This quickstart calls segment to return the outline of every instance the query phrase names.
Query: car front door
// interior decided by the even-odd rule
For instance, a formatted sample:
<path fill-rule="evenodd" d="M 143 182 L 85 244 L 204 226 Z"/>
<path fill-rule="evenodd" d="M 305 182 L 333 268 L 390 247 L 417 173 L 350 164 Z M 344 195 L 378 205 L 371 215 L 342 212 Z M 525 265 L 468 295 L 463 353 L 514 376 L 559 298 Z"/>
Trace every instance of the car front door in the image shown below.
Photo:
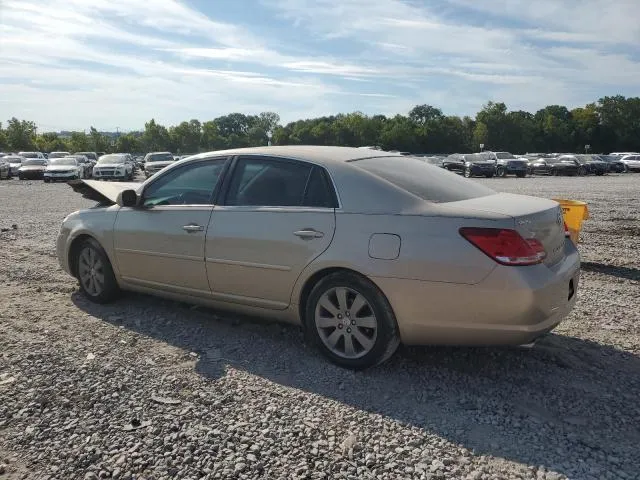
<path fill-rule="evenodd" d="M 274 309 L 285 309 L 290 303 L 292 289 L 302 270 L 315 258 L 327 249 L 333 237 L 335 225 L 336 194 L 328 173 L 321 167 L 306 162 L 260 156 L 243 156 L 235 160 L 232 172 L 225 184 L 225 200 L 214 208 L 206 239 L 206 257 L 207 273 L 214 298 L 229 302 Z"/>
<path fill-rule="evenodd" d="M 205 236 L 213 208 L 215 190 L 221 178 L 227 159 L 219 158 L 193 162 L 163 173 L 147 185 L 141 194 L 140 205 L 134 208 L 123 207 L 118 212 L 114 227 L 114 244 L 118 269 L 124 281 L 144 286 L 199 296 L 209 296 L 210 292 L 205 265 Z"/>

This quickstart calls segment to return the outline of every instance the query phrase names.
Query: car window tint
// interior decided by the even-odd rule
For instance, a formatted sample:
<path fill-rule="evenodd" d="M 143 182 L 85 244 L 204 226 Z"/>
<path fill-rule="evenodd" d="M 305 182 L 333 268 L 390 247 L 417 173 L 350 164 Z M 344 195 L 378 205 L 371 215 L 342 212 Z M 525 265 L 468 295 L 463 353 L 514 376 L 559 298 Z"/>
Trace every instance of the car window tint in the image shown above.
<path fill-rule="evenodd" d="M 211 161 L 201 162 L 172 170 L 161 176 L 146 188 L 143 195 L 145 206 L 174 205 L 212 205 L 214 189 L 222 173 L 226 159 Z"/>
<path fill-rule="evenodd" d="M 301 206 L 312 166 L 304 163 L 261 158 L 240 158 L 237 163 L 229 187 L 226 204 L 238 206 Z"/>
<path fill-rule="evenodd" d="M 495 191 L 476 182 L 465 179 L 445 170 L 425 163 L 414 157 L 405 156 L 403 157 L 377 157 L 353 161 L 352 164 L 365 170 L 424 200 L 440 203 L 465 200 L 495 194 Z"/>
<path fill-rule="evenodd" d="M 310 207 L 316 207 L 333 208 L 337 207 L 335 199 L 335 193 L 333 190 L 333 186 L 328 181 L 325 173 L 318 167 L 314 167 L 308 182 L 303 205 Z"/>

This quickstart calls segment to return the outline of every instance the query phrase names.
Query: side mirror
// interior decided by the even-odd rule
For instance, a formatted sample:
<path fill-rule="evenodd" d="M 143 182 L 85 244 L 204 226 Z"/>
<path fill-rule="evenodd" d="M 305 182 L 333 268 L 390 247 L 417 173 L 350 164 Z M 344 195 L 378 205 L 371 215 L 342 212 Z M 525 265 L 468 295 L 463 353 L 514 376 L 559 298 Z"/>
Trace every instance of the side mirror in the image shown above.
<path fill-rule="evenodd" d="M 123 207 L 136 207 L 138 203 L 138 197 L 134 189 L 128 189 L 124 190 L 118 194 L 116 203 Z"/>

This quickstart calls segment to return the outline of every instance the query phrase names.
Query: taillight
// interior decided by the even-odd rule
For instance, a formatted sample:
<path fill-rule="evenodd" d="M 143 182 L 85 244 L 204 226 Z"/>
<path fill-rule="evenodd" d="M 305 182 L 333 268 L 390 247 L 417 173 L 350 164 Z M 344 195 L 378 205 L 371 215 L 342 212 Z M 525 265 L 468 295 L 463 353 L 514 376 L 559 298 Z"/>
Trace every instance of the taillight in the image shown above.
<path fill-rule="evenodd" d="M 564 235 L 566 238 L 570 238 L 570 234 L 571 235 L 567 224 L 565 220 L 564 225 Z"/>
<path fill-rule="evenodd" d="M 517 231 L 509 229 L 481 228 L 469 227 L 459 229 L 460 234 L 472 244 L 488 256 L 497 262 L 504 265 L 519 266 L 532 265 L 541 263 L 546 258 L 546 253 L 543 246 L 540 241 L 534 238 L 524 239 Z"/>

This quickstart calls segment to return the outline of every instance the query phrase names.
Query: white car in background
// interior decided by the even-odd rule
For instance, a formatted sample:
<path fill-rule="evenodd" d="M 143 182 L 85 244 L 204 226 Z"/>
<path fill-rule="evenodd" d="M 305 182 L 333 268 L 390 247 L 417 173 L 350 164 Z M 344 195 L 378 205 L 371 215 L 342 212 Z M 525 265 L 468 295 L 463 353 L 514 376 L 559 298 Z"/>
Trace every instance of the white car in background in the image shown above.
<path fill-rule="evenodd" d="M 48 182 L 60 180 L 70 180 L 79 179 L 84 177 L 84 167 L 80 165 L 76 159 L 72 157 L 65 157 L 63 158 L 55 158 L 50 160 L 43 174 L 44 182 L 48 183 Z"/>
<path fill-rule="evenodd" d="M 626 171 L 631 171 L 640 172 L 640 154 L 630 154 L 622 157 L 620 161 L 625 165 Z"/>
<path fill-rule="evenodd" d="M 102 179 L 107 180 L 111 179 L 120 180 L 132 180 L 134 174 L 133 167 L 133 163 L 130 155 L 126 154 L 108 154 L 100 157 L 93 169 L 93 178 L 98 180 Z"/>
<path fill-rule="evenodd" d="M 18 169 L 22 166 L 22 162 L 26 159 L 25 158 L 18 155 L 7 155 L 3 157 L 5 161 L 9 162 L 11 175 L 14 176 L 18 174 Z"/>

